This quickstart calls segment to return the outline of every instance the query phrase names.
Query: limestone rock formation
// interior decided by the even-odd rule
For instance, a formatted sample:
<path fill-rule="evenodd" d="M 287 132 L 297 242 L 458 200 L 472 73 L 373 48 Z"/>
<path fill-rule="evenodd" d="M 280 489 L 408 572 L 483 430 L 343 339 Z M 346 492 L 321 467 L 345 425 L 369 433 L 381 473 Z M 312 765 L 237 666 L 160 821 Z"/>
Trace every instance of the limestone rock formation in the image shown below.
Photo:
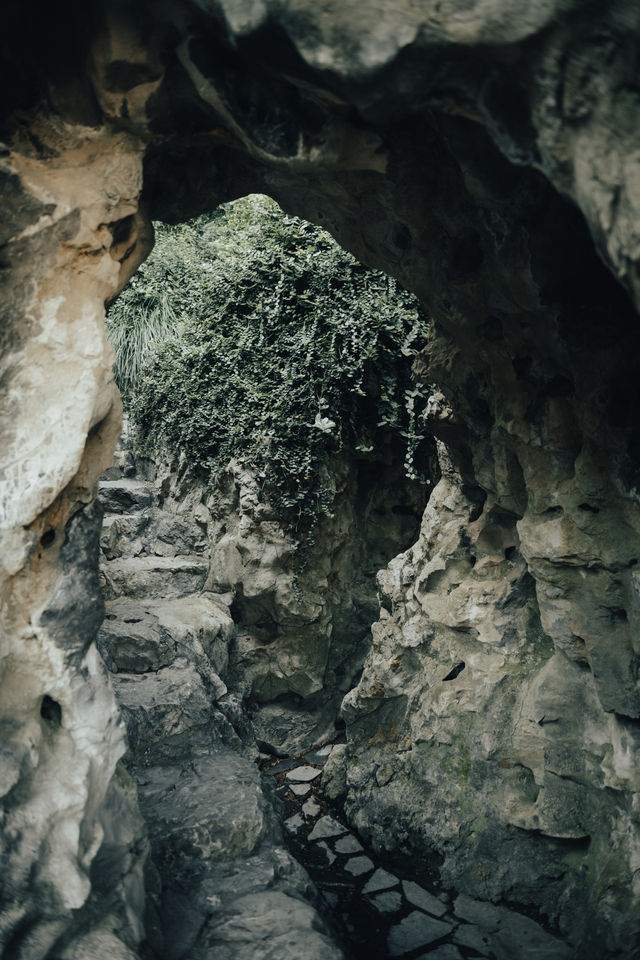
<path fill-rule="evenodd" d="M 228 607 L 214 594 L 202 590 L 204 578 L 195 558 L 207 569 L 201 526 L 187 515 L 171 512 L 172 500 L 158 506 L 158 484 L 135 477 L 135 456 L 121 454 L 116 458 L 135 478 L 115 478 L 100 482 L 100 498 L 106 511 L 101 570 L 107 613 L 96 642 L 112 673 L 112 682 L 127 730 L 128 750 L 123 762 L 136 785 L 145 831 L 123 852 L 146 879 L 146 895 L 135 906 L 145 919 L 144 950 L 158 956 L 205 958 L 213 952 L 230 960 L 244 960 L 248 955 L 339 960 L 342 954 L 311 901 L 314 892 L 308 877 L 284 848 L 272 807 L 263 793 L 249 726 L 235 697 L 228 693 L 229 648 L 235 631 Z M 114 532 L 117 519 L 125 520 L 140 533 L 133 540 Z M 103 856 L 98 858 L 99 878 L 104 883 Z M 158 559 L 172 564 L 158 568 Z"/>
<path fill-rule="evenodd" d="M 331 736 L 342 696 L 349 690 L 362 668 L 372 622 L 377 615 L 375 573 L 414 537 L 428 492 L 426 485 L 405 478 L 401 445 L 380 433 L 384 439 L 375 455 L 334 455 L 326 466 L 333 494 L 327 515 L 321 517 L 310 550 L 298 551 L 293 537 L 260 492 L 256 472 L 234 463 L 230 465 L 227 487 L 208 501 L 211 518 L 206 531 L 213 550 L 207 588 L 228 598 L 237 633 L 231 650 L 233 690 L 254 704 L 253 725 L 256 737 L 269 750 L 293 752 Z"/>
<path fill-rule="evenodd" d="M 0 943 L 8 957 L 81 956 L 84 949 L 130 958 L 141 938 L 139 875 L 127 852 L 140 820 L 117 765 L 124 747 L 112 692 L 94 643 L 102 611 L 97 585 L 96 479 L 110 463 L 120 423 L 102 320 L 105 308 L 151 248 L 151 219 L 182 220 L 251 190 L 270 193 L 287 209 L 324 225 L 362 260 L 387 270 L 423 299 L 434 319 L 433 336 L 418 374 L 440 391 L 429 421 L 453 461 L 425 518 L 422 536 L 381 581 L 385 609 L 362 681 L 344 705 L 354 763 L 348 765 L 349 807 L 359 823 L 366 813 L 374 841 L 436 858 L 447 880 L 496 900 L 516 898 L 560 926 L 579 957 L 635 957 L 640 926 L 637 721 L 640 716 L 637 564 L 640 553 L 638 395 L 639 206 L 638 4 L 623 0 L 600 4 L 474 0 L 316 3 L 305 0 L 184 0 L 128 5 L 109 0 L 59 11 L 54 5 L 13 4 L 2 15 L 2 344 L 0 478 L 2 662 L 1 693 Z M 120 859 L 121 895 L 101 885 L 96 866 Z M 442 805 L 463 835 L 454 837 Z"/>

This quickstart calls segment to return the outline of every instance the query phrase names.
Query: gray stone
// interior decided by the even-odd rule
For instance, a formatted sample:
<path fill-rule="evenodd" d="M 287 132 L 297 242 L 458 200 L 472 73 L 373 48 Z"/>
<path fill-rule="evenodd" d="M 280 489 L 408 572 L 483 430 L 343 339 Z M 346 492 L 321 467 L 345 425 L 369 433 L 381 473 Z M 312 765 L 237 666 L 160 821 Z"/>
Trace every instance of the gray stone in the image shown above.
<path fill-rule="evenodd" d="M 322 772 L 320 769 L 304 765 L 306 766 L 300 766 L 286 773 L 286 779 L 294 782 L 309 782 L 317 778 Z"/>
<path fill-rule="evenodd" d="M 360 876 L 374 869 L 374 863 L 368 856 L 356 856 L 348 860 L 344 866 L 344 870 L 355 876 Z"/>
<path fill-rule="evenodd" d="M 454 904 L 454 914 L 464 919 L 481 931 L 482 939 L 499 960 L 508 960 L 515 955 L 526 960 L 568 960 L 571 956 L 571 948 L 554 937 L 533 920 L 517 912 L 486 902 L 473 900 L 460 894 Z M 462 925 L 456 932 L 456 941 L 462 943 L 465 937 L 473 936 Z"/>
<path fill-rule="evenodd" d="M 298 813 L 285 820 L 284 824 L 287 830 L 291 833 L 295 833 L 304 826 L 304 818 Z"/>
<path fill-rule="evenodd" d="M 315 825 L 309 836 L 309 840 L 314 841 L 314 840 L 325 839 L 341 835 L 347 832 L 347 828 L 345 827 L 329 815 L 325 815 L 318 820 Z"/>
<path fill-rule="evenodd" d="M 385 891 L 370 898 L 373 906 L 381 913 L 393 913 L 399 911 L 402 906 L 402 898 L 399 892 L 395 891 Z"/>
<path fill-rule="evenodd" d="M 363 889 L 363 893 L 370 894 L 393 887 L 399 883 L 398 878 L 382 868 L 378 868 L 369 880 Z"/>
<path fill-rule="evenodd" d="M 150 766 L 139 771 L 137 777 L 142 810 L 148 822 L 155 862 L 169 878 L 174 870 L 185 870 L 190 863 L 227 862 L 235 858 L 252 856 L 267 833 L 267 810 L 260 786 L 259 774 L 254 764 L 228 748 L 218 747 L 211 755 L 187 759 L 184 763 Z"/>
<path fill-rule="evenodd" d="M 178 759 L 189 750 L 189 741 L 200 737 L 203 744 L 208 741 L 212 706 L 211 699 L 197 670 L 183 658 L 153 674 L 116 674 L 113 679 L 114 688 L 126 723 L 130 748 L 133 754 L 146 763 Z"/>
<path fill-rule="evenodd" d="M 389 933 L 387 942 L 390 956 L 395 957 L 429 944 L 449 934 L 453 929 L 452 924 L 431 918 L 419 911 L 414 911 L 393 927 Z"/>
<path fill-rule="evenodd" d="M 321 788 L 324 794 L 330 799 L 334 800 L 338 799 L 346 794 L 347 786 L 346 777 L 347 751 L 346 744 L 338 744 L 332 750 L 327 760 L 322 773 Z"/>
<path fill-rule="evenodd" d="M 151 506 L 154 499 L 154 489 L 147 482 L 138 480 L 121 478 L 120 479 L 101 481 L 99 485 L 99 498 L 105 510 L 112 513 L 128 513 L 134 511 L 138 511 Z"/>
<path fill-rule="evenodd" d="M 122 597 L 128 597 L 133 599 L 170 598 L 181 597 L 200 591 L 204 585 L 208 568 L 208 562 L 201 557 L 141 557 L 113 559 L 102 568 L 103 589 L 106 600 Z"/>
<path fill-rule="evenodd" d="M 338 853 L 345 854 L 357 853 L 357 852 L 362 851 L 363 847 L 354 835 L 348 835 L 335 842 L 335 849 Z"/>
<path fill-rule="evenodd" d="M 437 917 L 441 916 L 447 911 L 447 907 L 436 897 L 414 882 L 402 880 L 402 888 L 406 899 L 413 905 Z"/>
<path fill-rule="evenodd" d="M 316 816 L 321 810 L 320 806 L 315 799 L 311 798 L 302 806 L 302 810 L 305 816 L 310 818 Z"/>
<path fill-rule="evenodd" d="M 460 945 L 471 948 L 475 952 L 479 954 L 483 957 L 489 957 L 493 950 L 493 939 L 485 929 L 474 924 L 463 923 L 458 926 L 453 934 L 453 940 Z"/>
<path fill-rule="evenodd" d="M 309 784 L 291 783 L 293 784 L 289 784 L 289 788 L 296 796 L 301 797 L 305 796 L 309 793 L 311 789 L 311 785 Z"/>
<path fill-rule="evenodd" d="M 207 934 L 219 960 L 281 960 L 344 960 L 342 952 L 335 944 L 315 910 L 307 903 L 278 891 L 267 891 L 239 899 L 234 905 L 234 916 L 219 924 L 211 923 Z"/>
<path fill-rule="evenodd" d="M 123 600 L 115 600 L 106 605 L 106 617 L 98 635 L 97 644 L 108 666 L 113 672 L 140 673 L 155 671 L 171 663 L 176 657 L 176 649 L 170 635 L 161 628 L 158 618 L 148 606 L 137 601 Z"/>
<path fill-rule="evenodd" d="M 425 824 L 445 882 L 495 902 L 523 890 L 541 915 L 554 916 L 579 954 L 634 956 L 640 924 L 632 893 L 637 870 L 639 766 L 637 454 L 635 304 L 639 303 L 637 4 L 624 0 L 592 5 L 569 0 L 518 5 L 509 0 L 327 4 L 224 1 L 198 5 L 164 4 L 92 19 L 83 10 L 59 51 L 49 17 L 9 24 L 6 43 L 19 70 L 8 81 L 2 165 L 3 335 L 1 481 L 3 654 L 2 674 L 3 786 L 11 788 L 1 825 L 11 858 L 2 873 L 14 899 L 2 919 L 5 952 L 31 951 L 35 960 L 67 945 L 104 911 L 91 889 L 108 784 L 122 751 L 113 701 L 93 645 L 101 606 L 95 586 L 96 554 L 72 546 L 101 471 L 110 466 L 120 415 L 103 324 L 105 310 L 152 246 L 151 218 L 177 223 L 254 184 L 277 194 L 288 210 L 327 224 L 354 255 L 375 263 L 418 292 L 437 320 L 416 366 L 416 377 L 443 390 L 414 411 L 419 425 L 439 438 L 442 481 L 433 492 L 417 542 L 379 580 L 383 607 L 372 639 L 350 657 L 372 616 L 361 582 L 340 585 L 369 529 L 392 556 L 399 541 L 380 526 L 376 490 L 362 503 L 336 469 L 336 487 L 347 491 L 330 534 L 317 539 L 321 556 L 298 604 L 284 544 L 255 477 L 231 476 L 237 523 L 222 544 L 226 514 L 211 514 L 221 592 L 235 591 L 247 639 L 237 646 L 249 689 L 258 696 L 341 696 L 368 653 L 356 694 L 347 696 L 349 816 L 375 849 L 425 850 Z M 371 402 L 381 387 L 372 372 L 364 386 Z M 372 458 L 361 465 L 368 481 L 380 479 Z M 216 58 L 219 47 L 241 50 L 239 57 Z M 292 628 L 275 637 L 270 622 Z M 177 486 L 187 487 L 183 460 Z"/>

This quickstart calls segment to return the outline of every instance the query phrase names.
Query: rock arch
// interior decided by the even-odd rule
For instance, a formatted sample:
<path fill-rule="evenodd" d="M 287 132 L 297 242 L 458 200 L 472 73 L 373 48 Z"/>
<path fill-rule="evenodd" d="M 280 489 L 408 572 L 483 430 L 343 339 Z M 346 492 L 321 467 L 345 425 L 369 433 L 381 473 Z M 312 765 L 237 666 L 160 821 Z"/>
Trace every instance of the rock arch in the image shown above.
<path fill-rule="evenodd" d="M 449 490 L 429 519 L 430 554 L 414 558 L 421 587 L 411 598 L 391 576 L 386 589 L 400 635 L 420 606 L 422 637 L 465 633 L 463 685 L 475 671 L 486 679 L 487 632 L 498 616 L 491 602 L 474 614 L 479 564 L 521 563 L 521 594 L 505 596 L 491 655 L 505 661 L 498 735 L 472 737 L 462 722 L 456 775 L 468 775 L 470 806 L 460 807 L 466 854 L 445 829 L 438 840 L 449 880 L 463 886 L 488 873 L 485 896 L 518 898 L 545 912 L 584 950 L 587 937 L 603 951 L 634 950 L 639 928 L 638 834 L 638 526 L 637 327 L 639 219 L 637 56 L 640 14 L 633 3 L 617 0 L 603 11 L 569 0 L 526 6 L 513 3 L 308 3 L 169 0 L 134 8 L 110 2 L 91 12 L 74 3 L 63 21 L 37 3 L 7 13 L 3 55 L 2 440 L 2 738 L 4 925 L 7 956 L 43 956 L 92 901 L 90 863 L 111 829 L 103 804 L 123 742 L 115 710 L 93 642 L 100 618 L 94 501 L 96 478 L 109 461 L 120 419 L 103 326 L 104 309 L 151 248 L 151 219 L 180 220 L 252 190 L 271 194 L 284 208 L 326 226 L 353 253 L 396 276 L 427 303 L 436 323 L 420 374 L 442 391 L 431 407 L 433 430 L 450 451 Z M 353 786 L 354 817 L 367 801 L 384 817 L 399 810 L 380 773 L 388 755 L 372 753 L 362 791 Z M 495 874 L 492 853 L 506 837 L 547 864 L 537 877 L 516 866 Z M 380 698 L 376 684 L 393 680 L 373 660 L 351 704 L 354 724 Z M 413 664 L 412 710 L 434 701 L 433 656 Z M 415 748 L 411 714 L 393 718 L 404 739 L 384 749 Z M 451 522 L 440 571 L 427 568 L 447 517 Z M 429 846 L 412 807 L 403 828 Z M 441 754 L 422 747 L 418 782 Z M 60 725 L 41 716 L 45 696 L 60 707 Z M 513 614 L 526 608 L 536 621 L 529 634 Z"/>

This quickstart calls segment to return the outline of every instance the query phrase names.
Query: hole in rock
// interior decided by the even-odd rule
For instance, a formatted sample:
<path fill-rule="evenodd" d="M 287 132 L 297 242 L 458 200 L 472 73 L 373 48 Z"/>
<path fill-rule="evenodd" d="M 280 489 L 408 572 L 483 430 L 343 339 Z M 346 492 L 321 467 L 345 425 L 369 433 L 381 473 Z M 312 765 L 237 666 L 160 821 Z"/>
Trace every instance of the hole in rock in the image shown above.
<path fill-rule="evenodd" d="M 610 608 L 609 615 L 612 623 L 619 623 L 628 621 L 628 616 L 626 611 L 622 608 Z"/>
<path fill-rule="evenodd" d="M 480 267 L 484 260 L 484 253 L 482 249 L 480 237 L 476 232 L 466 237 L 459 238 L 454 242 L 451 254 L 451 260 L 453 269 L 461 273 L 468 273 L 476 271 Z"/>
<path fill-rule="evenodd" d="M 51 726 L 57 728 L 61 726 L 62 716 L 62 709 L 59 703 L 48 695 L 44 695 L 41 702 L 40 711 L 40 716 Z"/>
<path fill-rule="evenodd" d="M 516 556 L 517 552 L 517 546 L 510 546 L 505 549 L 504 554 L 506 560 L 512 560 Z"/>
<path fill-rule="evenodd" d="M 447 682 L 456 679 L 465 668 L 466 665 L 464 661 L 460 661 L 455 665 L 447 675 L 443 678 L 443 682 Z"/>
<path fill-rule="evenodd" d="M 556 516 L 562 514 L 564 511 L 562 505 L 555 505 L 549 507 L 543 512 L 543 516 Z"/>
<path fill-rule="evenodd" d="M 133 226 L 134 219 L 133 216 L 128 216 L 112 224 L 112 231 L 113 245 L 118 246 L 126 241 L 130 238 Z"/>
<path fill-rule="evenodd" d="M 47 529 L 43 534 L 40 540 L 40 544 L 45 549 L 52 545 L 55 539 L 56 534 L 54 529 Z"/>
<path fill-rule="evenodd" d="M 593 513 L 594 514 L 598 514 L 601 510 L 597 507 L 585 502 L 580 504 L 579 504 L 578 508 L 580 511 Z"/>

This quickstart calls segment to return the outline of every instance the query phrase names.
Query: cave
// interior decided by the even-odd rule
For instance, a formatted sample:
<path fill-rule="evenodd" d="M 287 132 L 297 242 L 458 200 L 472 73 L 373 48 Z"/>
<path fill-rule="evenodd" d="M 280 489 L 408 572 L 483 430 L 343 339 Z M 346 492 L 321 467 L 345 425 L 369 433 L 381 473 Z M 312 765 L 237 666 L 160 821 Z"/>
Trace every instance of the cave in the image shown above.
<path fill-rule="evenodd" d="M 361 677 L 343 701 L 348 821 L 375 848 L 435 864 L 441 883 L 489 911 L 508 904 L 561 937 L 565 956 L 634 959 L 640 950 L 639 681 L 640 438 L 637 424 L 639 256 L 638 54 L 640 11 L 630 0 L 517 4 L 509 0 L 317 4 L 287 0 L 225 0 L 49 5 L 32 0 L 5 10 L 2 49 L 2 466 L 0 488 L 2 592 L 0 941 L 6 958 L 137 957 L 149 941 L 145 894 L 157 880 L 146 867 L 148 843 L 134 788 L 118 763 L 125 749 L 123 724 L 95 640 L 104 616 L 97 561 L 102 512 L 96 502 L 97 480 L 111 465 L 122 422 L 104 327 L 105 311 L 153 247 L 153 221 L 179 223 L 248 193 L 266 193 L 286 211 L 324 227 L 363 263 L 387 272 L 420 298 L 434 323 L 415 375 L 434 388 L 426 419 L 438 446 L 441 476 L 426 508 L 418 541 L 379 576 L 380 610 Z"/>

